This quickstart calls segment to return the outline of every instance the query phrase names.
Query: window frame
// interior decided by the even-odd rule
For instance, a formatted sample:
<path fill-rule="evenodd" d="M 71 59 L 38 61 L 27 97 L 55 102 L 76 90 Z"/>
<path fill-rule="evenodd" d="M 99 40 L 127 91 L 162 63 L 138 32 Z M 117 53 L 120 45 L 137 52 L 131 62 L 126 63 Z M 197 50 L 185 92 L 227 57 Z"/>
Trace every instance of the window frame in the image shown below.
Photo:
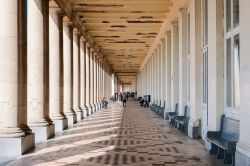
<path fill-rule="evenodd" d="M 235 68 L 235 63 L 234 44 L 235 38 L 238 34 L 239 38 L 239 42 L 240 40 L 240 30 L 239 32 L 240 26 L 240 22 L 235 28 L 234 19 L 235 14 L 232 12 L 234 12 L 234 8 L 233 4 L 234 0 L 224 0 L 224 13 L 225 17 L 224 22 L 224 68 L 224 93 L 225 97 L 224 98 L 224 102 L 225 112 L 230 112 L 234 114 L 239 114 L 240 109 L 240 105 L 238 106 L 235 105 L 235 72 L 234 74 Z M 227 68 L 228 58 L 228 46 L 227 42 L 230 38 L 230 50 L 229 48 L 230 54 L 231 63 L 230 72 L 231 81 L 230 84 L 230 93 L 231 103 L 232 104 L 228 105 L 228 72 Z M 227 2 L 230 1 L 230 21 L 230 28 L 228 28 L 228 23 L 227 25 L 228 18 L 227 13 L 228 15 L 227 6 Z M 239 44 L 239 59 L 240 57 L 240 42 Z M 239 102 L 240 104 L 240 100 L 239 98 Z"/>

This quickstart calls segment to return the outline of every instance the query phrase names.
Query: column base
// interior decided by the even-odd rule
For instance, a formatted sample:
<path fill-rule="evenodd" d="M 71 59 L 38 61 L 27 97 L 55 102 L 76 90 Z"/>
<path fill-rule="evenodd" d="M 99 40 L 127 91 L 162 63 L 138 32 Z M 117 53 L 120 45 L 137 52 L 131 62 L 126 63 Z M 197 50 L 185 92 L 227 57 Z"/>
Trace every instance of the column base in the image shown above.
<path fill-rule="evenodd" d="M 236 148 L 235 159 L 235 165 L 238 166 L 243 166 L 250 165 L 250 145 L 246 143 L 242 143 L 240 140 L 238 144 L 237 142 Z"/>
<path fill-rule="evenodd" d="M 55 125 L 53 124 L 51 124 L 47 126 L 36 126 L 38 127 L 34 126 L 30 127 L 35 134 L 35 143 L 39 143 L 43 142 L 47 140 L 55 135 Z"/>
<path fill-rule="evenodd" d="M 78 122 L 80 122 L 83 118 L 83 112 L 80 110 L 75 110 L 76 114 L 77 123 Z"/>
<path fill-rule="evenodd" d="M 99 110 L 103 109 L 102 108 L 101 102 L 98 103 Z"/>
<path fill-rule="evenodd" d="M 55 125 L 55 133 L 61 132 L 66 129 L 68 128 L 68 119 L 66 118 L 63 119 L 53 120 L 53 122 Z"/>
<path fill-rule="evenodd" d="M 92 106 L 87 106 L 88 111 L 89 115 L 89 116 L 93 114 L 93 110 Z"/>
<path fill-rule="evenodd" d="M 85 107 L 81 107 L 82 113 L 82 119 L 85 119 L 87 115 L 87 111 Z"/>
<path fill-rule="evenodd" d="M 97 112 L 99 110 L 98 103 L 96 103 L 94 104 L 95 108 L 95 112 Z"/>
<path fill-rule="evenodd" d="M 87 106 L 84 106 L 82 109 L 83 113 L 83 117 L 86 118 L 88 115 L 89 117 L 89 114 Z"/>
<path fill-rule="evenodd" d="M 0 156 L 7 157 L 17 157 L 25 153 L 30 151 L 31 150 L 35 147 L 35 134 L 33 133 L 29 134 L 28 134 L 23 137 L 17 138 L 0 138 L 0 146 L 2 150 L 0 150 Z"/>
<path fill-rule="evenodd" d="M 188 136 L 194 139 L 201 138 L 201 129 L 200 120 L 192 120 L 190 119 L 188 127 Z"/>
<path fill-rule="evenodd" d="M 74 125 L 77 121 L 77 115 L 76 114 L 72 114 L 70 115 L 66 115 L 67 120 L 67 124 L 68 128 L 72 128 L 73 127 L 73 123 Z"/>

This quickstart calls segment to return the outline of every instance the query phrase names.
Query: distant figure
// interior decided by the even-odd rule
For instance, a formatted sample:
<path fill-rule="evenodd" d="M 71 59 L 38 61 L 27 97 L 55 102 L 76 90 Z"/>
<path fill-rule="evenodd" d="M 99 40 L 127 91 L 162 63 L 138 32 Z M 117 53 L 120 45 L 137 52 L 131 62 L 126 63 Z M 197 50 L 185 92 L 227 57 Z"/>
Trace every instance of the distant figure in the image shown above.
<path fill-rule="evenodd" d="M 126 93 L 123 93 L 122 95 L 123 107 L 126 107 L 126 101 L 127 97 Z"/>

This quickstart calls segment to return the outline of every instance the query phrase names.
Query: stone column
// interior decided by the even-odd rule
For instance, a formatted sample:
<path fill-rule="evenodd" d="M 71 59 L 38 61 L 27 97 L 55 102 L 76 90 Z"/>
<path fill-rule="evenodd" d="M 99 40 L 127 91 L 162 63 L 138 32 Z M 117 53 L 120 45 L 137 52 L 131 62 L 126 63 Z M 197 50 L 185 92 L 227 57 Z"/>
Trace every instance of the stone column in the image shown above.
<path fill-rule="evenodd" d="M 191 23 L 190 32 L 191 47 L 190 51 L 190 86 L 191 84 L 190 91 L 191 95 L 190 102 L 190 117 L 188 129 L 188 135 L 193 138 L 194 137 L 198 137 L 200 133 L 199 134 L 198 127 L 199 129 L 201 115 L 202 101 L 202 70 L 201 72 L 202 66 L 201 45 L 201 22 L 200 24 L 201 18 L 200 8 L 201 6 L 200 1 L 194 1 L 191 5 L 192 10 L 190 10 L 190 19 Z"/>
<path fill-rule="evenodd" d="M 157 52 L 157 72 L 158 80 L 157 78 L 158 88 L 158 96 L 157 94 L 158 98 L 158 105 L 161 105 L 162 107 L 161 93 L 162 87 L 161 80 L 162 82 L 161 73 L 161 55 L 162 57 L 161 52 L 161 45 L 158 45 Z"/>
<path fill-rule="evenodd" d="M 93 99 L 94 107 L 94 111 L 97 111 L 98 109 L 97 105 L 97 101 L 96 96 L 97 98 L 96 92 L 97 94 L 97 87 L 96 89 L 97 81 L 96 83 L 97 79 L 96 80 L 97 72 L 97 67 L 96 69 L 97 65 L 97 59 L 96 55 L 97 56 L 96 52 L 93 52 Z"/>
<path fill-rule="evenodd" d="M 91 109 L 91 113 L 92 115 L 95 111 L 94 100 L 93 101 L 94 95 L 94 85 L 93 85 L 94 83 L 93 80 L 94 82 L 93 77 L 94 79 L 94 74 L 93 67 L 94 69 L 93 65 L 94 67 L 93 63 L 94 63 L 93 57 L 94 57 L 93 53 L 93 49 L 91 47 L 90 49 L 89 57 L 90 59 L 90 101 Z"/>
<path fill-rule="evenodd" d="M 67 17 L 64 17 L 63 20 L 64 21 L 63 26 L 63 64 L 64 62 L 63 69 L 63 111 L 66 116 L 68 120 L 68 127 L 71 128 L 72 128 L 74 123 L 76 123 L 76 114 L 72 109 L 72 85 L 72 66 L 71 68 L 72 62 L 72 46 L 71 42 L 73 37 L 72 34 L 72 25 L 69 21 Z"/>
<path fill-rule="evenodd" d="M 187 37 L 188 39 L 187 30 L 187 10 L 186 8 L 182 8 L 179 10 L 181 14 L 180 25 L 180 30 L 179 32 L 180 40 L 179 44 L 180 42 L 179 51 L 180 49 L 179 56 L 179 111 L 180 115 L 183 114 L 184 114 L 184 110 L 185 106 L 187 103 L 187 53 L 188 55 L 187 46 Z"/>
<path fill-rule="evenodd" d="M 86 42 L 84 38 L 82 37 L 81 36 L 80 43 L 80 107 L 83 112 L 83 117 L 84 119 L 87 115 L 86 100 Z"/>
<path fill-rule="evenodd" d="M 179 45 L 179 33 L 178 20 L 177 22 L 176 20 L 172 22 L 172 34 L 174 36 L 170 39 L 172 39 L 171 44 L 172 42 L 171 55 L 171 78 L 172 76 L 171 83 L 171 111 L 175 111 L 175 107 L 177 102 L 178 104 L 179 85 L 178 87 L 179 82 L 178 69 L 179 66 L 178 65 Z"/>
<path fill-rule="evenodd" d="M 54 135 L 54 125 L 49 118 L 48 113 L 48 105 L 46 97 L 48 97 L 47 93 L 48 93 L 47 87 L 48 77 L 48 43 L 48 26 L 48 12 L 49 6 L 47 0 L 28 0 L 28 39 L 27 44 L 28 42 L 27 65 L 27 78 L 28 86 L 27 84 L 28 114 L 28 124 L 36 135 L 35 140 L 37 142 L 45 141 Z"/>
<path fill-rule="evenodd" d="M 249 9 L 250 1 L 246 0 L 241 0 L 240 2 L 239 0 L 240 12 L 240 42 L 241 40 L 240 47 L 240 102 L 241 100 L 240 107 L 240 137 L 236 147 L 236 161 L 235 165 L 237 166 L 250 165 L 250 134 L 248 129 L 250 124 L 249 118 L 250 116 L 250 106 L 249 102 L 250 96 L 250 64 L 249 66 L 250 60 L 249 53 L 250 49 L 249 44 L 249 32 L 250 24 L 248 20 L 249 20 Z"/>
<path fill-rule="evenodd" d="M 165 43 L 165 39 L 161 39 L 161 61 L 160 59 L 161 63 L 161 71 L 160 75 L 161 79 L 161 105 L 164 106 L 164 101 L 165 103 L 165 107 L 166 105 L 166 94 L 165 96 L 166 90 L 166 71 L 167 73 L 166 66 L 166 53 L 165 49 L 166 49 L 165 45 L 166 47 Z"/>
<path fill-rule="evenodd" d="M 97 63 L 98 61 L 97 68 L 97 87 L 98 91 L 97 89 L 97 96 L 98 108 L 100 111 L 101 107 L 100 103 L 101 105 L 100 101 L 101 102 L 100 98 L 101 100 L 100 95 L 100 58 L 98 58 L 98 59 Z"/>
<path fill-rule="evenodd" d="M 80 60 L 79 62 L 80 54 L 80 35 L 79 31 L 75 28 L 73 30 L 73 61 L 72 65 L 73 73 L 73 82 L 72 86 L 73 92 L 73 109 L 77 116 L 77 122 L 81 121 L 82 117 L 83 117 L 83 113 L 81 109 L 80 108 L 79 96 L 80 92 L 79 79 L 80 78 L 79 71 L 79 66 Z"/>
<path fill-rule="evenodd" d="M 85 59 L 86 57 L 86 106 L 88 109 L 87 115 L 90 116 L 92 111 L 90 101 L 91 97 L 90 92 L 91 94 L 90 87 L 90 78 L 91 80 L 90 73 L 90 46 L 87 42 L 87 47 L 86 54 Z"/>
<path fill-rule="evenodd" d="M 26 69 L 26 24 L 25 20 L 26 12 L 26 1 L 8 0 L 10 1 L 0 1 L 0 18 L 1 22 L 0 35 L 0 100 L 0 146 L 2 150 L 0 152 L 0 156 L 18 156 L 30 150 L 34 147 L 34 134 L 29 130 L 22 130 L 21 125 L 27 127 L 27 123 L 26 118 L 20 116 L 26 116 L 26 106 L 22 99 L 26 97 L 26 93 L 19 93 L 24 92 L 22 88 L 25 89 L 24 85 L 26 85 L 26 79 L 25 75 Z"/>
<path fill-rule="evenodd" d="M 61 87 L 62 79 L 62 70 L 63 66 L 62 59 L 62 43 L 63 37 L 62 30 L 63 26 L 62 17 L 62 12 L 60 9 L 56 8 L 50 8 L 49 13 L 49 104 L 50 116 L 53 121 L 55 125 L 55 132 L 59 132 L 67 128 L 67 120 L 63 112 L 63 97 L 61 91 L 62 85 Z M 50 3 L 55 3 L 52 1 L 50 1 Z"/>
<path fill-rule="evenodd" d="M 100 71 L 99 75 L 100 79 L 99 85 L 100 89 L 99 93 L 100 99 L 101 101 L 101 99 L 103 96 L 103 87 L 104 89 L 103 85 L 102 80 L 103 82 L 102 72 L 103 74 L 102 62 L 101 60 L 100 67 Z M 102 108 L 102 105 L 99 106 Z M 100 103 L 101 103 L 102 102 L 100 102 Z"/>
<path fill-rule="evenodd" d="M 166 51 L 165 49 L 166 53 L 166 73 L 164 77 L 166 77 L 166 92 L 165 90 L 166 98 L 166 109 L 164 109 L 168 112 L 172 111 L 171 110 L 171 105 L 172 101 L 171 96 L 171 31 L 167 31 L 165 37 Z"/>

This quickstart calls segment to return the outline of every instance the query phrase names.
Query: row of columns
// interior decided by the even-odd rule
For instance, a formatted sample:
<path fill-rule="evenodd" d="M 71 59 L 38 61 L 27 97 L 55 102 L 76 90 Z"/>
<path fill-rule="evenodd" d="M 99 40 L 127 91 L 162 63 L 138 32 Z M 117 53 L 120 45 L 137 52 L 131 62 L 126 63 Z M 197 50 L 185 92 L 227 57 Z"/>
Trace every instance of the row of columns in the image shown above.
<path fill-rule="evenodd" d="M 139 95 L 152 95 L 151 102 L 161 106 L 161 107 L 165 106 L 165 112 L 175 111 L 177 103 L 178 105 L 178 111 L 180 115 L 184 113 L 184 109 L 187 104 L 190 108 L 190 132 L 189 134 L 192 138 L 193 132 L 192 134 L 193 127 L 197 126 L 200 118 L 201 96 L 201 70 L 198 69 L 201 68 L 200 37 L 200 14 L 196 11 L 200 10 L 199 1 L 192 1 L 190 5 L 192 9 L 189 13 L 191 15 L 188 16 L 188 9 L 183 7 L 177 10 L 178 13 L 178 17 L 171 21 L 162 36 L 151 55 L 147 59 L 145 64 L 138 75 Z M 192 42 L 190 44 L 191 50 L 188 46 L 188 31 L 190 31 Z M 193 24 L 189 26 L 197 25 L 194 27 L 188 27 L 188 17 L 190 17 Z M 193 98 L 188 98 L 188 88 L 189 88 Z M 188 87 L 188 76 L 193 86 Z M 188 63 L 190 63 L 190 72 L 188 72 Z M 192 53 L 187 53 L 189 48 Z M 163 113 L 166 119 L 167 114 Z"/>
<path fill-rule="evenodd" d="M 82 119 L 92 114 L 101 108 L 101 96 L 111 96 L 111 77 L 102 60 L 91 46 L 57 5 L 54 1 L 44 0 L 34 0 L 24 1 L 11 0 L 0 2 L 0 16 L 1 20 L 0 39 L 0 108 L 0 144 L 6 144 L 10 138 L 30 145 L 17 147 L 16 144 L 7 148 L 11 151 L 1 152 L 1 155 L 17 155 L 26 151 L 34 146 L 34 137 L 36 142 L 40 142 L 52 137 L 55 133 L 71 127 Z"/>

